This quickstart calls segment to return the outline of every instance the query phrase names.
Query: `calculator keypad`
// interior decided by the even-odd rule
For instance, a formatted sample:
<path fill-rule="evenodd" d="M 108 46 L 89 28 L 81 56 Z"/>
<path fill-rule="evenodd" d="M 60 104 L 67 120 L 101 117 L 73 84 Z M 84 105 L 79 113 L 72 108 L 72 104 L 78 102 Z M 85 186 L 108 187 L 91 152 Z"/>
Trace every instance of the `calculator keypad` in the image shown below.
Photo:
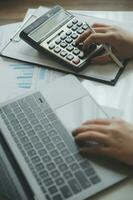
<path fill-rule="evenodd" d="M 51 36 L 51 38 L 48 38 L 48 40 L 41 43 L 41 47 L 42 46 L 47 49 L 51 52 L 55 54 L 56 54 L 56 56 L 60 57 L 64 60 L 76 67 L 77 65 L 77 67 L 84 62 L 86 61 L 89 56 L 89 54 L 85 54 L 82 49 L 82 47 L 77 46 L 75 42 L 77 38 L 89 28 L 88 25 L 74 17 L 74 18 L 65 25 L 57 32 L 56 32 L 54 36 Z M 95 44 L 95 48 L 91 49 L 94 51 L 97 47 Z M 90 50 L 90 55 L 92 52 L 90 48 Z"/>

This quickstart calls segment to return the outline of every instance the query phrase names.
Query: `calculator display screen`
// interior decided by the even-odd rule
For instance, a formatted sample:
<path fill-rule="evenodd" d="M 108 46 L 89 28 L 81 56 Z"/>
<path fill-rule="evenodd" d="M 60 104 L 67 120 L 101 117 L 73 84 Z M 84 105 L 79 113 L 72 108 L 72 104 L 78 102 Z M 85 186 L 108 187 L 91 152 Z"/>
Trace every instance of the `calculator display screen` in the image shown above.
<path fill-rule="evenodd" d="M 44 23 L 42 24 L 30 34 L 30 37 L 37 42 L 41 40 L 41 38 L 42 38 L 47 34 L 53 29 L 63 22 L 63 21 L 68 19 L 70 17 L 69 13 L 61 11 L 59 12 L 55 15 L 53 16 Z"/>

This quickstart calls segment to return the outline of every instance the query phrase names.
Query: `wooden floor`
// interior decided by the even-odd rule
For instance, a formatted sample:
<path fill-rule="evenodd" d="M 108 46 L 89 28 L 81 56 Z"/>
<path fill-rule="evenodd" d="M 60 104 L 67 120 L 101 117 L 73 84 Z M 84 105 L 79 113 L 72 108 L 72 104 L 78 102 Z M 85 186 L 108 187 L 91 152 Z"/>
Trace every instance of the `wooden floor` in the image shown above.
<path fill-rule="evenodd" d="M 12 23 L 13 22 L 22 20 L 23 17 L 27 10 L 27 9 L 32 7 L 35 8 L 39 6 L 39 5 L 48 6 L 53 6 L 57 4 L 59 4 L 65 8 L 66 9 L 72 9 L 91 10 L 118 10 L 125 11 L 129 10 L 132 11 L 133 9 L 133 1 L 131 0 L 57 0 L 59 1 L 53 0 L 0 0 L 0 24 Z"/>

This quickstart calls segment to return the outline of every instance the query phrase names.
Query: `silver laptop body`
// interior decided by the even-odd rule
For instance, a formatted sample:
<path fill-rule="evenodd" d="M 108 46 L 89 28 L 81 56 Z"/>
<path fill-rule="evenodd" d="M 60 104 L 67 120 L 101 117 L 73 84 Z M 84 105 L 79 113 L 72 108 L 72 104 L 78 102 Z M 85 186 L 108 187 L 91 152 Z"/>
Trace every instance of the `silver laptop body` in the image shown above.
<path fill-rule="evenodd" d="M 81 200 L 91 196 L 104 189 L 124 179 L 131 174 L 128 167 L 122 167 L 120 163 L 104 159 L 97 159 L 83 158 L 78 152 L 78 147 L 75 143 L 71 135 L 71 130 L 87 119 L 98 117 L 103 118 L 107 118 L 108 116 L 81 85 L 79 81 L 74 76 L 67 76 L 54 83 L 56 84 L 51 89 L 46 92 L 46 95 L 36 91 L 29 93 L 0 105 L 0 127 L 1 131 L 0 138 L 0 178 L 0 194 L 7 199 L 22 200 L 36 199 L 37 200 L 62 200 L 66 199 L 73 200 Z M 58 93 L 63 94 L 64 90 L 64 84 L 67 95 L 71 100 L 67 104 L 65 101 L 61 103 L 53 109 L 52 103 L 57 102 L 59 98 Z M 51 99 L 51 93 L 55 97 Z M 69 87 L 72 83 L 72 89 Z M 79 96 L 75 96 L 76 92 Z"/>

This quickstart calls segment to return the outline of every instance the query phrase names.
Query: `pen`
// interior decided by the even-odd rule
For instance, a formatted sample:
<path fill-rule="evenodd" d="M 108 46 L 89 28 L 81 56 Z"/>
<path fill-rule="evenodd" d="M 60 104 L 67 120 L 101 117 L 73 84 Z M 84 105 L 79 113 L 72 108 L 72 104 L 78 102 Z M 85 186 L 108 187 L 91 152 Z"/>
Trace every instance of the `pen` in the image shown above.
<path fill-rule="evenodd" d="M 119 67 L 119 68 L 123 68 L 124 66 L 114 54 L 110 48 L 110 46 L 109 48 L 106 44 L 102 44 L 103 47 L 107 52 L 113 60 Z M 90 26 L 87 24 L 90 29 L 93 33 L 96 33 L 94 29 Z"/>

